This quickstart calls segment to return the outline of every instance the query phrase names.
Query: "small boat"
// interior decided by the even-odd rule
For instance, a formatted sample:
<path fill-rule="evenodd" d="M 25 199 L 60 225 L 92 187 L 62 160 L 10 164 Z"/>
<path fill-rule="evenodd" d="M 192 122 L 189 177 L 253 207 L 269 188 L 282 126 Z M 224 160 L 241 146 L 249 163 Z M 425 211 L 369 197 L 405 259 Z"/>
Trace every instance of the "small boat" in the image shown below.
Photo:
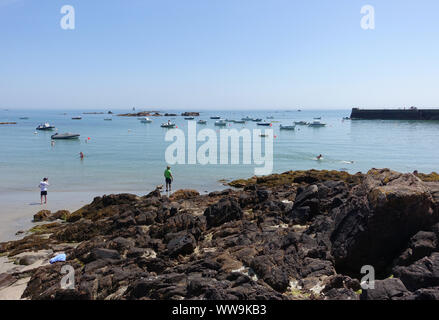
<path fill-rule="evenodd" d="M 140 122 L 143 123 L 152 123 L 152 120 L 151 119 L 147 117 L 143 117 Z"/>
<path fill-rule="evenodd" d="M 23 120 L 27 120 L 30 118 L 28 117 L 21 117 L 18 119 Z"/>
<path fill-rule="evenodd" d="M 349 117 L 343 117 L 343 120 L 351 120 L 351 118 Z"/>
<path fill-rule="evenodd" d="M 320 120 L 316 120 L 309 124 L 310 127 L 322 127 L 326 126 L 326 124 L 321 122 Z"/>
<path fill-rule="evenodd" d="M 112 118 L 104 118 L 104 121 L 112 121 Z"/>
<path fill-rule="evenodd" d="M 318 120 L 321 120 L 321 117 L 316 117 L 312 119 Z"/>
<path fill-rule="evenodd" d="M 280 125 L 280 130 L 295 130 L 295 125 L 288 126 Z"/>
<path fill-rule="evenodd" d="M 193 120 L 196 118 L 192 117 L 186 117 L 183 119 L 188 120 Z"/>
<path fill-rule="evenodd" d="M 227 124 L 225 120 L 217 120 L 219 121 L 215 121 L 215 126 L 226 126 Z"/>
<path fill-rule="evenodd" d="M 219 116 L 213 116 L 211 117 L 210 118 L 210 119 L 217 120 L 221 119 L 221 117 Z"/>
<path fill-rule="evenodd" d="M 256 122 L 259 122 L 263 120 L 259 118 L 255 118 L 250 121 Z"/>
<path fill-rule="evenodd" d="M 207 121 L 205 120 L 198 120 L 197 123 L 200 124 L 204 124 L 202 125 L 207 124 Z"/>
<path fill-rule="evenodd" d="M 247 122 L 244 120 L 235 120 L 232 122 L 239 124 L 244 124 Z"/>
<path fill-rule="evenodd" d="M 263 137 L 268 137 L 268 134 L 261 134 L 258 136 Z"/>
<path fill-rule="evenodd" d="M 80 116 L 76 117 L 72 117 L 72 120 L 80 120 L 83 118 Z"/>
<path fill-rule="evenodd" d="M 56 133 L 50 137 L 52 138 L 50 139 L 57 140 L 63 140 L 74 139 L 78 139 L 80 135 L 80 134 L 69 133 L 65 133 L 59 134 L 60 133 Z"/>
<path fill-rule="evenodd" d="M 274 117 L 272 116 L 267 116 L 267 119 L 274 119 Z"/>
<path fill-rule="evenodd" d="M 308 125 L 310 124 L 305 121 L 295 121 L 294 124 L 297 125 Z"/>
<path fill-rule="evenodd" d="M 224 120 L 227 122 L 234 122 L 234 120 L 228 119 Z"/>
<path fill-rule="evenodd" d="M 241 119 L 241 120 L 246 121 L 252 121 L 253 119 L 247 116 L 247 117 Z"/>
<path fill-rule="evenodd" d="M 167 123 L 162 123 L 161 126 L 163 128 L 175 128 L 176 124 L 169 122 Z"/>
<path fill-rule="evenodd" d="M 38 125 L 36 128 L 36 130 L 41 130 L 45 131 L 43 130 L 49 131 L 55 129 L 55 126 L 50 125 L 47 121 L 46 123 Z"/>
<path fill-rule="evenodd" d="M 260 126 L 271 126 L 271 123 L 269 122 L 258 122 L 257 125 Z"/>

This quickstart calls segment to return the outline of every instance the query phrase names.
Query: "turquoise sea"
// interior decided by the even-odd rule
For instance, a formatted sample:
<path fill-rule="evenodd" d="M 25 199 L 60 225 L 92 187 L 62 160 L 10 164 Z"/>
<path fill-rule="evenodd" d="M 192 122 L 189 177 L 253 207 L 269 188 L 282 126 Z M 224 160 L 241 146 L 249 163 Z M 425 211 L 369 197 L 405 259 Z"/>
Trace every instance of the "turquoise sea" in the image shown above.
<path fill-rule="evenodd" d="M 143 124 L 135 117 L 119 117 L 113 114 L 112 121 L 104 121 L 108 114 L 82 114 L 90 110 L 0 110 L 0 122 L 16 120 L 17 125 L 0 125 L 0 193 L 4 194 L 25 191 L 37 191 L 36 186 L 43 177 L 49 177 L 51 191 L 74 192 L 146 192 L 163 182 L 163 172 L 166 165 L 165 150 L 170 143 L 164 140 L 167 130 L 159 126 L 169 118 L 152 116 L 153 123 Z M 350 110 L 267 111 L 206 111 L 196 118 L 208 120 L 207 126 L 197 125 L 198 130 L 206 127 L 218 130 L 210 116 L 220 116 L 225 119 L 240 119 L 247 116 L 273 122 L 274 138 L 274 172 L 303 169 L 328 169 L 345 170 L 351 172 L 366 171 L 373 167 L 379 168 L 387 167 L 404 172 L 418 171 L 425 172 L 439 171 L 439 122 L 407 121 L 351 121 L 342 119 L 350 115 Z M 222 187 L 219 181 L 254 176 L 254 165 L 199 165 L 174 165 L 172 170 L 175 177 L 174 188 L 194 188 L 203 192 Z M 75 141 L 57 141 L 52 147 L 50 137 L 54 132 L 35 131 L 36 126 L 46 120 L 57 127 L 59 132 L 81 133 L 80 139 Z M 321 121 L 327 123 L 327 127 L 317 128 L 296 126 L 296 131 L 279 131 L 279 124 L 290 125 L 294 121 L 311 121 L 316 117 L 322 117 Z M 265 130 L 252 121 L 245 124 L 228 124 L 227 128 L 256 128 Z M 186 130 L 188 124 L 183 116 L 169 117 L 181 129 Z M 314 159 L 319 153 L 324 157 L 321 162 Z M 82 162 L 79 158 L 79 151 L 86 155 Z M 116 114 L 132 110 L 111 110 Z M 82 120 L 71 120 L 76 116 L 82 116 Z M 161 110 L 181 114 L 182 111 Z M 29 117 L 25 121 L 19 117 Z"/>

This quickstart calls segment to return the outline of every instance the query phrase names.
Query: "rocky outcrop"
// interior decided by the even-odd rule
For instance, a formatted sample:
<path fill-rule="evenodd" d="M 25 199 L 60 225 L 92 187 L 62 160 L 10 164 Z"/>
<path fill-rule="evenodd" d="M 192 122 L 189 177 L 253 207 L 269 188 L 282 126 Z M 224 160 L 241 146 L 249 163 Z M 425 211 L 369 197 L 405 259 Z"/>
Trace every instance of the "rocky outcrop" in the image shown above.
<path fill-rule="evenodd" d="M 110 195 L 95 198 L 92 203 L 75 212 L 41 213 L 37 216 L 49 220 L 56 216 L 56 221 L 34 227 L 32 233 L 21 240 L 0 244 L 0 255 L 5 256 L 24 266 L 32 266 L 35 256 L 31 251 L 52 249 L 54 253 L 64 252 L 75 271 L 76 286 L 74 290 L 60 290 L 59 285 L 62 263 L 41 266 L 26 272 L 32 277 L 22 297 L 34 299 L 294 299 L 357 300 L 402 300 L 437 299 L 439 295 L 439 227 L 437 189 L 434 182 L 423 182 L 415 174 L 403 174 L 384 169 L 353 175 L 345 173 L 311 171 L 278 175 L 247 180 L 242 190 L 230 189 L 202 195 L 193 190 L 179 190 L 168 198 L 157 189 L 142 197 L 130 194 Z M 376 278 L 374 289 L 362 289 L 360 284 L 363 275 L 360 270 L 365 264 L 374 267 Z M 21 275 L 17 273 L 13 275 L 0 275 L 0 285 L 8 286 Z"/>

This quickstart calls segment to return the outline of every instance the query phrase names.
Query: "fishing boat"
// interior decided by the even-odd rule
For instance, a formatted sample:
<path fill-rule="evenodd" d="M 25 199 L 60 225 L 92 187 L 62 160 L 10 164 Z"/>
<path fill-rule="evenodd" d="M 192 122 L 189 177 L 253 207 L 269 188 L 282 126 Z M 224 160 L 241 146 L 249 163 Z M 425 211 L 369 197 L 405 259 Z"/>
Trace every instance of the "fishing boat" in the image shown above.
<path fill-rule="evenodd" d="M 46 123 L 38 125 L 36 128 L 36 130 L 49 131 L 53 130 L 54 128 L 55 130 L 55 126 L 50 125 L 47 121 Z"/>
<path fill-rule="evenodd" d="M 143 117 L 140 121 L 142 123 L 152 123 L 152 120 L 151 119 L 147 117 Z"/>
<path fill-rule="evenodd" d="M 322 127 L 326 126 L 326 124 L 321 122 L 320 120 L 316 120 L 309 124 L 310 127 Z"/>
<path fill-rule="evenodd" d="M 221 117 L 219 116 L 213 116 L 211 117 L 210 118 L 210 119 L 217 120 L 221 119 Z"/>
<path fill-rule="evenodd" d="M 271 126 L 271 123 L 269 122 L 258 122 L 257 125 L 260 126 Z"/>
<path fill-rule="evenodd" d="M 295 121 L 294 124 L 297 125 L 309 125 L 309 123 L 305 121 Z"/>
<path fill-rule="evenodd" d="M 215 121 L 215 126 L 226 126 L 227 124 L 225 120 L 217 120 L 219 121 Z"/>
<path fill-rule="evenodd" d="M 72 117 L 72 120 L 80 120 L 83 118 L 80 116 L 76 116 L 78 117 Z"/>
<path fill-rule="evenodd" d="M 74 139 L 78 139 L 80 135 L 80 134 L 69 133 L 65 133 L 59 134 L 60 133 L 56 133 L 50 137 L 52 138 L 50 139 L 57 140 L 63 140 Z"/>
<path fill-rule="evenodd" d="M 188 120 L 193 120 L 196 118 L 192 117 L 186 117 L 183 119 Z"/>
<path fill-rule="evenodd" d="M 247 116 L 247 117 L 240 119 L 243 121 L 252 121 L 253 119 Z"/>
<path fill-rule="evenodd" d="M 289 125 L 291 126 L 285 125 L 287 126 L 281 125 L 280 126 L 280 130 L 295 130 L 295 125 Z"/>
<path fill-rule="evenodd" d="M 205 120 L 198 120 L 197 123 L 200 124 L 204 124 L 202 125 L 207 124 L 207 121 Z"/>
<path fill-rule="evenodd" d="M 176 125 L 173 123 L 169 122 L 167 123 L 162 123 L 161 126 L 163 128 L 175 128 Z"/>

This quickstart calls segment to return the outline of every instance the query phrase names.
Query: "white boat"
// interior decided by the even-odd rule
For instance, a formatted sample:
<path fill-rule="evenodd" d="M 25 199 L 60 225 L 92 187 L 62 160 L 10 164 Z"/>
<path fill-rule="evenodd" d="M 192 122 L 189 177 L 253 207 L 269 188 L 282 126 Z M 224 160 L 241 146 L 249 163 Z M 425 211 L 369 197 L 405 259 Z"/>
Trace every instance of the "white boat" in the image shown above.
<path fill-rule="evenodd" d="M 219 120 L 215 121 L 215 126 L 226 126 L 227 124 L 227 122 L 226 121 L 221 119 L 222 120 Z"/>
<path fill-rule="evenodd" d="M 47 121 L 46 123 L 38 125 L 36 128 L 36 130 L 44 130 L 42 131 L 46 130 L 47 131 L 55 129 L 55 126 L 50 125 Z"/>
<path fill-rule="evenodd" d="M 282 125 L 280 125 L 280 130 L 295 130 L 295 125 L 286 126 Z"/>
<path fill-rule="evenodd" d="M 176 124 L 169 122 L 165 123 L 163 123 L 162 122 L 161 127 L 166 128 L 175 128 Z"/>
<path fill-rule="evenodd" d="M 57 133 L 53 135 L 52 134 L 51 139 L 56 140 L 78 139 L 80 135 L 81 134 L 67 133 L 63 133 L 61 134 Z"/>
<path fill-rule="evenodd" d="M 263 120 L 260 118 L 253 118 L 255 119 L 251 119 L 251 121 L 255 122 L 259 122 Z"/>
<path fill-rule="evenodd" d="M 143 117 L 140 121 L 142 123 L 152 123 L 152 120 L 151 119 L 147 117 Z"/>
<path fill-rule="evenodd" d="M 326 124 L 321 122 L 320 120 L 314 120 L 313 122 L 308 125 L 311 127 L 322 127 L 326 126 Z"/>

